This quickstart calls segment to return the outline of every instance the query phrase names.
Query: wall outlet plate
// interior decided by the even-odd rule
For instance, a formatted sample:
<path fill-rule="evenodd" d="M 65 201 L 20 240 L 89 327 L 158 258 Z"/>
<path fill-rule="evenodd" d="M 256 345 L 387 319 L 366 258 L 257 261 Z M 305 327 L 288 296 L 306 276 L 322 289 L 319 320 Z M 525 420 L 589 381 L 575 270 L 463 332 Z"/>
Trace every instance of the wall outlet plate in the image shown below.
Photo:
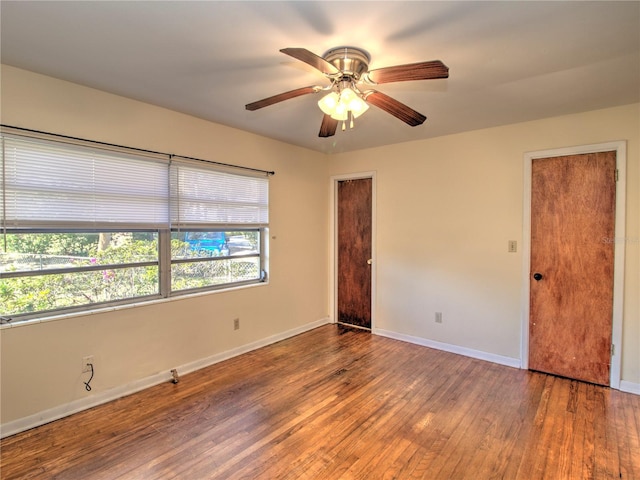
<path fill-rule="evenodd" d="M 92 368 L 88 365 L 94 365 L 94 356 L 91 355 L 83 357 L 82 362 L 82 372 L 90 372 Z"/>

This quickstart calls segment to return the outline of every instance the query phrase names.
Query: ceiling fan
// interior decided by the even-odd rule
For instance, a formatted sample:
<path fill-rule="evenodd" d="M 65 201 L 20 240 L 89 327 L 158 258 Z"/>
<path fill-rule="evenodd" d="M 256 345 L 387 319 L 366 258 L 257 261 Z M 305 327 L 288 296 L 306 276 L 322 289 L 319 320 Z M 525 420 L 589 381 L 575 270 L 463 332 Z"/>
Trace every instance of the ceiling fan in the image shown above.
<path fill-rule="evenodd" d="M 420 125 L 426 120 L 425 116 L 384 93 L 367 88 L 374 85 L 394 82 L 448 78 L 448 67 L 438 60 L 421 62 L 369 70 L 370 55 L 365 51 L 354 47 L 336 47 L 328 51 L 321 57 L 304 48 L 284 48 L 279 51 L 310 65 L 325 75 L 332 82 L 327 86 L 307 86 L 282 93 L 247 104 L 246 109 L 252 111 L 303 95 L 321 92 L 330 92 L 317 103 L 324 114 L 319 133 L 320 138 L 334 136 L 339 122 L 343 121 L 342 130 L 346 129 L 347 122 L 352 129 L 354 120 L 367 110 L 371 104 L 385 111 L 411 126 Z"/>

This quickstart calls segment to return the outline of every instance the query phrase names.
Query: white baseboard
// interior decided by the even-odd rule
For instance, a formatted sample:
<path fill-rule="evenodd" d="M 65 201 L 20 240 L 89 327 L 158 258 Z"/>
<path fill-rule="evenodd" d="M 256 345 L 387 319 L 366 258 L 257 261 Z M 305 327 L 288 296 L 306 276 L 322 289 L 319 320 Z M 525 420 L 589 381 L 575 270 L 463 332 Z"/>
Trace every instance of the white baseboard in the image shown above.
<path fill-rule="evenodd" d="M 164 371 L 106 391 L 56 407 L 0 425 L 0 439 L 59 419 L 73 414 L 137 392 L 164 382 L 168 382 L 172 379 L 170 371 Z M 331 322 L 330 318 L 326 317 L 317 321 L 306 324 L 224 352 L 176 367 L 179 374 L 186 374 L 228 359 L 260 348 L 297 335 Z"/>
<path fill-rule="evenodd" d="M 640 395 L 640 384 L 622 380 L 620 382 L 620 391 L 621 391 L 638 395 Z"/>
<path fill-rule="evenodd" d="M 455 345 L 439 342 L 427 339 L 394 332 L 381 329 L 374 329 L 372 333 L 382 336 L 402 341 L 432 348 L 473 358 L 488 361 L 494 363 L 516 368 L 520 368 L 521 364 L 520 359 L 503 356 L 467 348 Z"/>
<path fill-rule="evenodd" d="M 503 365 L 516 368 L 521 368 L 521 363 L 519 359 L 503 356 L 475 350 L 422 338 L 398 333 L 381 329 L 374 329 L 372 333 L 382 336 L 402 341 L 462 355 Z M 621 380 L 619 390 L 623 392 L 640 395 L 640 384 L 627 381 Z"/>
<path fill-rule="evenodd" d="M 0 425 L 0 439 L 56 420 L 134 393 L 171 380 L 171 374 L 168 370 L 138 380 L 109 390 L 25 417 Z M 327 317 L 319 320 L 215 355 L 176 367 L 181 375 L 186 374 L 297 335 L 332 322 L 331 318 Z M 465 356 L 520 369 L 520 360 L 449 344 L 375 328 L 372 333 L 378 335 Z M 622 380 L 620 384 L 620 391 L 640 395 L 640 384 Z"/>

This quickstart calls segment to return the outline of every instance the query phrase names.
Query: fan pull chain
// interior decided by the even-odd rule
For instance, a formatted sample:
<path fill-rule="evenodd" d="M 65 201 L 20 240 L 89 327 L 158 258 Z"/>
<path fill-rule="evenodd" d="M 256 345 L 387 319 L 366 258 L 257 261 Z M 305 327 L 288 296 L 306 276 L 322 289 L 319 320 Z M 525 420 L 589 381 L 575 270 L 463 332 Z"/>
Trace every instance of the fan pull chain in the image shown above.
<path fill-rule="evenodd" d="M 352 111 L 349 110 L 347 113 L 347 119 L 343 120 L 342 122 L 342 126 L 341 131 L 345 131 L 347 127 L 347 120 L 349 123 L 349 128 L 352 129 L 354 128 L 354 117 Z"/>

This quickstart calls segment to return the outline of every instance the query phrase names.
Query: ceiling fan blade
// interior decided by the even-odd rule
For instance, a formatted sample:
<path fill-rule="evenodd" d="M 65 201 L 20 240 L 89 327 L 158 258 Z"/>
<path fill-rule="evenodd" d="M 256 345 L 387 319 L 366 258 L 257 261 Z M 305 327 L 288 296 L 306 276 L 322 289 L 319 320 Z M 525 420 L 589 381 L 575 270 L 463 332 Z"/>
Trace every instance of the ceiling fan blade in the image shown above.
<path fill-rule="evenodd" d="M 422 124 L 426 120 L 425 116 L 387 95 L 381 92 L 375 91 L 364 92 L 364 99 L 369 103 L 387 112 L 411 126 L 417 126 Z"/>
<path fill-rule="evenodd" d="M 438 60 L 410 64 L 394 66 L 371 70 L 364 75 L 365 80 L 375 84 L 379 84 L 404 81 L 422 80 L 448 78 L 449 74 L 449 68 Z"/>
<path fill-rule="evenodd" d="M 302 48 L 284 48 L 279 51 L 310 65 L 328 76 L 337 75 L 341 73 L 339 69 L 329 62 L 306 49 Z"/>
<path fill-rule="evenodd" d="M 250 103 L 245 106 L 246 110 L 254 111 L 261 108 L 272 105 L 276 103 L 294 98 L 299 96 L 319 92 L 323 87 L 313 86 L 308 86 L 289 91 L 279 94 L 254 102 Z"/>
<path fill-rule="evenodd" d="M 319 137 L 329 137 L 335 135 L 337 128 L 338 124 L 338 120 L 333 119 L 330 115 L 325 114 L 323 118 L 322 123 L 320 128 Z"/>

